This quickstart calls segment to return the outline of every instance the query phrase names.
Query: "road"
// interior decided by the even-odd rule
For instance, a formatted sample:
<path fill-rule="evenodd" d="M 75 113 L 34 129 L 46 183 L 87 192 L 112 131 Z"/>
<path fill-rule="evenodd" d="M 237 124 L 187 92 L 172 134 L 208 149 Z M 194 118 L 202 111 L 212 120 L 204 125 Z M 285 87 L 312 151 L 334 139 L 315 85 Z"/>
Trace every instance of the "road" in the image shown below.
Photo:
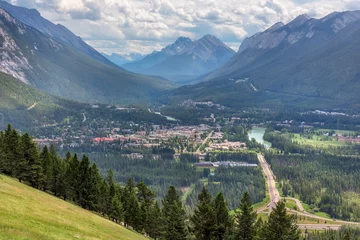
<path fill-rule="evenodd" d="M 205 144 L 206 144 L 206 143 L 211 136 L 213 135 L 214 131 L 211 131 L 208 136 L 204 139 L 201 145 L 197 150 L 196 153 L 200 153 L 201 151 L 200 152 L 200 147 Z"/>
<path fill-rule="evenodd" d="M 299 209 L 300 212 L 307 213 L 304 208 L 300 200 L 295 198 L 288 197 L 284 198 L 287 199 L 295 201 L 296 204 L 298 209 Z"/>
<path fill-rule="evenodd" d="M 84 118 L 83 119 L 83 123 L 86 122 L 87 119 L 85 113 L 82 113 L 82 114 Z"/>
<path fill-rule="evenodd" d="M 254 91 L 257 92 L 259 90 L 251 83 L 249 83 L 249 84 Z"/>
<path fill-rule="evenodd" d="M 259 162 L 265 174 L 267 179 L 267 183 L 269 192 L 270 201 L 271 201 L 267 206 L 270 210 L 275 207 L 276 203 L 278 203 L 280 200 L 280 195 L 276 187 L 275 183 L 275 179 L 273 173 L 265 159 L 261 154 L 258 154 L 258 156 Z"/>
<path fill-rule="evenodd" d="M 27 109 L 28 111 L 36 107 L 36 105 L 40 102 L 36 102 L 28 108 Z"/>
<path fill-rule="evenodd" d="M 290 199 L 295 201 L 297 206 L 300 211 L 293 210 L 287 208 L 287 211 L 298 215 L 299 216 L 303 216 L 315 219 L 326 221 L 336 222 L 338 224 L 298 224 L 301 229 L 302 226 L 304 230 L 306 226 L 309 229 L 323 229 L 323 227 L 329 228 L 336 230 L 338 229 L 340 225 L 360 225 L 360 222 L 351 222 L 340 220 L 331 219 L 322 217 L 306 212 L 301 203 L 301 201 L 295 198 L 285 198 Z M 278 203 L 281 199 L 281 198 L 275 184 L 275 178 L 272 171 L 270 167 L 266 161 L 263 155 L 259 154 L 258 155 L 259 162 L 267 178 L 268 189 L 269 193 L 271 202 L 267 206 L 263 208 L 258 210 L 258 212 L 262 212 L 266 209 L 269 209 L 269 212 L 271 212 L 271 209 L 275 207 L 276 203 Z"/>
<path fill-rule="evenodd" d="M 340 225 L 321 224 L 298 224 L 299 229 L 301 229 L 306 230 L 304 229 L 313 230 L 340 230 L 338 229 L 342 226 Z"/>

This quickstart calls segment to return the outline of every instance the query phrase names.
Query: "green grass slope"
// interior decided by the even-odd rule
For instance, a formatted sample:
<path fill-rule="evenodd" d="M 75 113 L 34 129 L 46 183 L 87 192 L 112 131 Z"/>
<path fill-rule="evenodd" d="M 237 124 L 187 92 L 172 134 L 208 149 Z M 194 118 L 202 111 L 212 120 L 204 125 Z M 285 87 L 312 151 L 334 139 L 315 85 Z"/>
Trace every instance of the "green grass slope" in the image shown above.
<path fill-rule="evenodd" d="M 146 238 L 123 227 L 86 210 L 45 193 L 32 188 L 4 175 L 0 175 L 0 239 L 34 239 L 38 240 L 45 239 L 97 239 L 140 240 Z"/>

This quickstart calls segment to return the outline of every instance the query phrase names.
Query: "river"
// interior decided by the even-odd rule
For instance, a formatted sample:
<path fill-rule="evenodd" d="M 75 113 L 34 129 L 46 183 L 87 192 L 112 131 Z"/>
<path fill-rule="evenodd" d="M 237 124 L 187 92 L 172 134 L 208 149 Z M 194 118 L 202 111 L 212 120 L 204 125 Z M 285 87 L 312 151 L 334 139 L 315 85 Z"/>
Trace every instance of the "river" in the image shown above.
<path fill-rule="evenodd" d="M 266 141 L 264 141 L 263 137 L 265 133 L 266 128 L 262 127 L 253 127 L 252 130 L 249 131 L 248 134 L 250 141 L 253 138 L 259 143 L 264 145 L 266 149 L 269 149 L 271 147 L 271 143 Z"/>

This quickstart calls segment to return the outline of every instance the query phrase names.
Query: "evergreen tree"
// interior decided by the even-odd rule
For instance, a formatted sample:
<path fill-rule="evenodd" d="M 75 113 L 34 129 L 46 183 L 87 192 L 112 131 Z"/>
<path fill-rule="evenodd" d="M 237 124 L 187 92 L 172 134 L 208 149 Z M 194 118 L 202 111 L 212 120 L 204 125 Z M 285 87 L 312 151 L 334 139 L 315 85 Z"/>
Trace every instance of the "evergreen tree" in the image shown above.
<path fill-rule="evenodd" d="M 3 157 L 0 172 L 1 170 L 4 174 L 16 176 L 16 178 L 19 172 L 17 168 L 18 168 L 19 160 L 19 149 L 18 147 L 20 143 L 20 136 L 17 132 L 17 131 L 11 128 L 13 127 L 9 124 L 7 127 L 3 136 L 2 146 L 3 150 L 2 153 Z"/>
<path fill-rule="evenodd" d="M 108 206 L 109 192 L 109 188 L 107 183 L 106 180 L 102 179 L 100 183 L 99 188 L 98 203 L 98 210 L 102 215 L 108 214 Z"/>
<path fill-rule="evenodd" d="M 154 239 L 158 239 L 161 237 L 161 233 L 163 229 L 163 220 L 160 207 L 159 206 L 157 202 L 152 206 L 150 207 L 148 215 L 148 228 L 146 231 L 150 237 Z"/>
<path fill-rule="evenodd" d="M 20 155 L 18 161 L 17 171 L 17 175 L 20 181 L 27 181 L 32 187 L 39 188 L 43 181 L 42 169 L 41 164 L 39 157 L 39 153 L 35 144 L 27 133 L 20 137 L 19 152 Z"/>
<path fill-rule="evenodd" d="M 72 201 L 78 202 L 78 197 L 79 195 L 78 188 L 79 165 L 79 162 L 77 156 L 77 154 L 74 154 L 74 156 L 69 158 L 69 157 L 68 153 L 67 156 L 66 161 L 68 162 L 66 171 L 65 182 L 65 187 L 66 191 L 65 198 L 68 198 L 74 200 Z"/>
<path fill-rule="evenodd" d="M 44 191 L 51 189 L 53 174 L 53 164 L 51 161 L 50 154 L 47 146 L 45 145 L 40 155 L 40 157 L 42 168 L 43 179 L 42 186 Z"/>
<path fill-rule="evenodd" d="M 139 182 L 137 185 L 137 189 L 138 191 L 137 196 L 139 201 L 141 205 L 140 218 L 140 224 L 141 224 L 140 228 L 145 230 L 145 232 L 149 232 L 150 231 L 149 226 L 150 225 L 149 220 L 149 212 L 151 207 L 153 206 L 155 197 L 156 197 L 155 193 L 148 187 L 146 186 L 144 182 Z"/>
<path fill-rule="evenodd" d="M 168 191 L 165 197 L 162 202 L 163 208 L 164 225 L 163 234 L 162 238 L 166 240 L 183 240 L 187 238 L 187 232 L 185 224 L 185 218 L 186 220 L 185 212 L 183 208 L 181 203 L 180 198 L 174 186 L 170 186 Z"/>
<path fill-rule="evenodd" d="M 198 197 L 198 204 L 193 216 L 190 218 L 192 225 L 192 231 L 198 240 L 210 240 L 215 233 L 216 227 L 216 218 L 212 203 L 211 196 L 207 189 L 203 186 L 202 190 Z"/>
<path fill-rule="evenodd" d="M 83 156 L 80 162 L 78 170 L 78 176 L 77 180 L 78 184 L 76 188 L 78 202 L 83 208 L 85 208 L 89 209 L 94 207 L 93 204 L 93 196 L 91 191 L 92 189 L 91 184 L 91 172 L 89 167 L 90 163 L 88 157 L 84 155 Z"/>
<path fill-rule="evenodd" d="M 271 213 L 269 217 L 268 223 L 264 227 L 264 236 L 266 240 L 300 240 L 300 234 L 298 230 L 298 226 L 296 224 L 295 219 L 292 215 L 287 215 L 285 205 L 285 203 L 281 201 L 276 206 Z"/>
<path fill-rule="evenodd" d="M 214 207 L 216 224 L 214 234 L 214 238 L 218 240 L 222 240 L 226 238 L 230 233 L 230 232 L 232 225 L 232 220 L 231 220 L 226 202 L 222 193 L 221 192 L 216 195 L 216 196 L 213 203 Z"/>
<path fill-rule="evenodd" d="M 4 143 L 4 134 L 2 130 L 0 133 L 0 173 L 3 173 L 4 172 L 5 164 L 5 160 Z"/>
<path fill-rule="evenodd" d="M 241 200 L 239 208 L 240 212 L 236 215 L 236 228 L 235 233 L 236 239 L 245 240 L 250 240 L 255 239 L 256 233 L 256 227 L 255 225 L 257 216 L 256 211 L 253 210 L 250 198 L 250 195 L 246 192 L 245 192 Z"/>

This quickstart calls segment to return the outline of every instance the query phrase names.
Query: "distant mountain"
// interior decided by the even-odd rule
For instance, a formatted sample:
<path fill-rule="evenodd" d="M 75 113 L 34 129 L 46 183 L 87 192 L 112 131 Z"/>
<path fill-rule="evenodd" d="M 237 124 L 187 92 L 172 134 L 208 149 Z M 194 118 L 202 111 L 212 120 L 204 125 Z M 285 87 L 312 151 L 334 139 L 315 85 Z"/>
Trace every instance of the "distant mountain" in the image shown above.
<path fill-rule="evenodd" d="M 155 52 L 136 62 L 123 65 L 124 68 L 129 70 L 146 74 L 162 76 L 176 82 L 185 81 L 189 79 L 195 78 L 215 70 L 227 62 L 235 53 L 232 49 L 215 37 L 210 35 L 205 35 L 204 37 L 196 41 L 192 41 L 191 39 L 183 37 L 179 38 L 176 42 L 163 49 L 159 52 Z"/>
<path fill-rule="evenodd" d="M 122 103 L 147 103 L 152 95 L 157 94 L 161 91 L 171 88 L 174 85 L 163 79 L 131 73 L 119 67 L 112 63 L 104 63 L 78 49 L 32 27 L 23 23 L 0 7 L 0 70 L 13 76 L 35 87 L 55 95 L 85 102 Z M 102 58 L 106 58 L 99 53 L 94 50 L 96 54 L 100 54 Z"/>
<path fill-rule="evenodd" d="M 146 56 L 142 59 L 139 61 L 132 63 L 130 63 L 123 65 L 124 68 L 130 71 L 141 73 L 145 73 L 148 69 L 162 62 L 168 58 L 169 57 L 178 54 L 191 45 L 194 42 L 189 38 L 183 37 L 179 37 L 174 43 L 167 46 L 160 51 L 155 51 L 152 53 Z"/>
<path fill-rule="evenodd" d="M 103 63 L 112 65 L 112 63 L 94 49 L 88 45 L 79 37 L 74 34 L 69 30 L 65 27 L 59 24 L 55 25 L 55 24 L 42 17 L 38 11 L 34 9 L 29 9 L 12 5 L 4 1 L 0 1 L 0 7 L 6 11 L 15 18 L 23 23 L 36 29 L 43 33 L 48 35 L 62 43 L 67 44 L 79 51 Z"/>
<path fill-rule="evenodd" d="M 195 93 L 202 98 L 211 98 L 215 95 L 218 101 L 237 103 L 245 97 L 251 97 L 253 102 L 259 101 L 259 105 L 267 99 L 271 102 L 275 102 L 283 104 L 290 104 L 289 99 L 313 99 L 303 106 L 309 108 L 318 106 L 331 107 L 341 106 L 346 107 L 357 105 L 360 99 L 359 93 L 360 85 L 360 11 L 349 11 L 345 12 L 335 12 L 321 19 L 314 19 L 303 14 L 287 24 L 279 23 L 264 31 L 244 40 L 239 49 L 238 53 L 233 57 L 222 67 L 207 76 L 204 83 L 188 88 L 174 91 L 178 97 L 183 93 L 190 97 L 189 93 L 201 88 L 201 93 Z M 296 106 L 302 101 L 293 101 Z M 242 95 L 241 91 L 250 92 Z"/>
<path fill-rule="evenodd" d="M 111 55 L 103 54 L 107 59 L 119 66 L 121 66 L 124 64 L 140 60 L 145 56 L 139 53 L 133 53 L 121 55 L 120 54 L 112 53 Z"/>

